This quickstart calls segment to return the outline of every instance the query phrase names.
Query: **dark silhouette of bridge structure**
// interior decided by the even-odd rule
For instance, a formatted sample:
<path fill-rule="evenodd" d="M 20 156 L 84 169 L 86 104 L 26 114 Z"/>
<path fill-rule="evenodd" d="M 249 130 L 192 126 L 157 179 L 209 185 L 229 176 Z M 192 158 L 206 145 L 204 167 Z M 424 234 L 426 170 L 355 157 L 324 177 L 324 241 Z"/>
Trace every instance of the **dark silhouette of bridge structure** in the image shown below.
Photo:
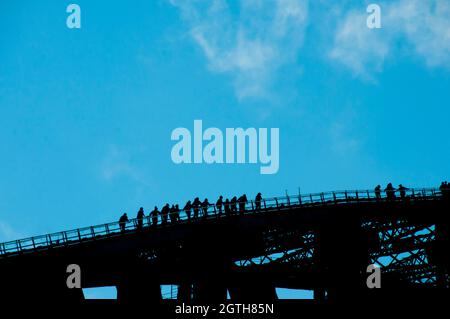
<path fill-rule="evenodd" d="M 424 189 L 408 189 L 404 197 L 387 198 L 384 194 L 380 197 L 373 191 L 367 190 L 331 192 L 263 199 L 259 210 L 253 201 L 247 202 L 245 211 L 231 216 L 219 215 L 214 205 L 209 206 L 207 217 L 188 221 L 182 211 L 179 222 L 151 226 L 151 217 L 145 217 L 143 228 L 138 227 L 138 219 L 131 219 L 122 232 L 117 222 L 21 239 L 0 244 L 0 293 L 3 300 L 37 300 L 75 302 L 84 299 L 81 289 L 69 289 L 66 284 L 68 264 L 78 264 L 81 269 L 82 288 L 116 286 L 119 301 L 130 302 L 162 303 L 161 285 L 170 285 L 178 287 L 172 296 L 183 302 L 225 302 L 228 293 L 232 300 L 268 301 L 277 299 L 276 287 L 314 290 L 314 302 L 328 303 L 367 298 L 390 298 L 398 294 L 421 295 L 443 291 L 447 293 L 450 287 L 449 228 L 450 200 L 439 189 Z M 369 289 L 366 284 L 367 268 L 371 263 L 381 267 L 381 289 Z"/>

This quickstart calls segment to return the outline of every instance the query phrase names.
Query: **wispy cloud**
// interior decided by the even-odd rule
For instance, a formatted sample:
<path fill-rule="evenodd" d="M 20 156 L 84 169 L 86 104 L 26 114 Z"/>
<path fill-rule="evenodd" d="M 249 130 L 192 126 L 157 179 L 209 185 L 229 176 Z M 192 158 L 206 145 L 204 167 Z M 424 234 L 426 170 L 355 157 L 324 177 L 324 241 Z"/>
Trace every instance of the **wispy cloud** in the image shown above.
<path fill-rule="evenodd" d="M 11 225 L 5 222 L 1 221 L 0 222 L 0 242 L 8 241 L 17 239 L 21 237 L 22 237 L 20 232 L 16 231 Z"/>
<path fill-rule="evenodd" d="M 329 132 L 330 139 L 331 143 L 331 150 L 340 155 L 347 155 L 352 152 L 358 152 L 362 142 L 363 138 L 362 133 L 356 134 L 354 124 L 349 124 L 356 120 L 357 116 L 356 112 L 351 109 L 347 109 L 340 114 L 330 123 Z"/>
<path fill-rule="evenodd" d="M 307 23 L 308 6 L 306 0 L 284 0 L 266 1 L 260 0 L 240 1 L 237 14 L 232 9 L 225 0 L 215 0 L 206 2 L 171 0 L 172 4 L 180 9 L 182 17 L 189 26 L 189 33 L 202 50 L 208 61 L 209 68 L 215 72 L 231 75 L 237 98 L 242 99 L 253 97 L 262 98 L 270 96 L 270 88 L 275 74 L 281 66 L 295 62 L 303 41 L 305 27 Z"/>
<path fill-rule="evenodd" d="M 398 0 L 379 2 L 382 9 L 382 29 L 367 29 L 366 24 L 367 13 L 361 8 L 349 10 L 337 23 L 333 44 L 328 56 L 333 60 L 341 63 L 352 71 L 355 75 L 365 79 L 373 80 L 373 75 L 381 71 L 386 60 L 395 57 L 405 58 L 409 55 L 418 57 L 424 61 L 426 66 L 450 68 L 450 8 L 450 2 L 443 0 L 432 0 L 428 1 L 414 0 Z"/>
<path fill-rule="evenodd" d="M 348 124 L 338 123 L 332 123 L 331 127 L 332 141 L 332 150 L 339 155 L 343 155 L 348 156 L 350 152 L 358 152 L 361 145 L 361 141 L 355 137 L 348 138 L 345 136 L 345 132 L 348 131 Z"/>
<path fill-rule="evenodd" d="M 135 182 L 141 185 L 147 186 L 151 185 L 145 175 L 137 166 L 133 164 L 129 153 L 123 151 L 116 145 L 111 145 L 101 165 L 101 176 L 104 180 L 108 181 L 112 181 L 120 177 L 124 177 L 131 178 Z"/>
<path fill-rule="evenodd" d="M 383 63 L 390 51 L 390 47 L 386 35 L 379 30 L 375 30 L 367 28 L 366 23 L 367 16 L 364 10 L 352 10 L 344 17 L 342 22 L 337 29 L 334 38 L 334 44 L 329 53 L 329 57 L 334 60 L 341 63 L 352 71 L 355 75 L 367 80 L 374 80 L 371 74 L 382 70 Z"/>
<path fill-rule="evenodd" d="M 428 66 L 450 68 L 450 2 L 446 0 L 432 0 L 428 1 L 414 0 L 403 0 L 387 4 L 388 14 L 387 18 L 389 23 L 398 25 L 398 33 L 405 36 L 414 47 L 416 54 L 423 58 Z"/>
<path fill-rule="evenodd" d="M 237 96 L 240 100 L 253 97 L 266 98 L 272 95 L 271 89 L 281 68 L 287 65 L 302 68 L 301 51 L 303 44 L 310 46 L 326 42 L 327 49 L 325 54 L 326 60 L 345 67 L 356 77 L 371 82 L 376 80 L 376 75 L 384 70 L 387 60 L 395 63 L 402 59 L 416 59 L 431 68 L 440 67 L 450 70 L 450 2 L 446 0 L 384 0 L 376 2 L 381 6 L 382 29 L 368 29 L 366 23 L 367 16 L 366 7 L 368 2 L 356 4 L 350 1 L 344 1 L 342 5 L 321 1 L 312 2 L 308 4 L 308 0 L 275 0 L 271 1 L 255 0 L 243 0 L 232 2 L 224 0 L 200 1 L 169 0 L 171 4 L 179 9 L 180 14 L 188 29 L 187 33 L 199 47 L 206 58 L 209 69 L 213 72 L 230 75 Z M 310 20 L 314 20 L 314 24 L 323 23 L 326 27 L 316 28 L 305 39 L 305 32 Z"/>

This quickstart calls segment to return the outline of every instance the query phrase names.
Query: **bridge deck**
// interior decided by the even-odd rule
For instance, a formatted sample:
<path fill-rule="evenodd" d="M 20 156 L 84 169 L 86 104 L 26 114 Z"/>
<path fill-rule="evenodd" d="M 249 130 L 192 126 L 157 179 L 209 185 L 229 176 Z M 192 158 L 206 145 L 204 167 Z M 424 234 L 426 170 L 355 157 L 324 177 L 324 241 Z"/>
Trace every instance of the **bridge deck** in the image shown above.
<path fill-rule="evenodd" d="M 256 209 L 256 203 L 252 200 L 245 205 L 245 211 L 236 213 L 242 215 L 257 214 L 265 212 L 295 209 L 305 207 L 374 202 L 411 201 L 419 201 L 438 200 L 442 198 L 442 194 L 438 189 L 432 188 L 424 188 L 420 189 L 410 189 L 406 190 L 404 198 L 399 197 L 397 191 L 397 196 L 393 199 L 388 199 L 383 192 L 378 198 L 374 190 L 355 190 L 315 193 L 305 195 L 276 197 L 268 199 L 262 199 L 261 205 L 261 209 Z M 64 231 L 1 243 L 0 244 L 0 259 L 17 255 L 33 253 L 52 248 L 72 246 L 91 241 L 102 240 L 138 232 L 138 219 L 135 218 L 130 220 L 125 226 L 125 232 L 121 232 L 120 226 L 119 222 L 110 223 Z M 143 228 L 159 228 L 170 227 L 175 224 L 186 223 L 194 223 L 200 220 L 208 220 L 228 218 L 224 213 L 219 214 L 215 205 L 209 205 L 206 214 L 196 220 L 192 218 L 189 222 L 183 211 L 180 211 L 180 220 L 175 223 L 164 223 L 160 215 L 156 227 L 151 225 L 151 216 L 144 217 Z M 204 211 L 199 208 L 200 214 Z"/>

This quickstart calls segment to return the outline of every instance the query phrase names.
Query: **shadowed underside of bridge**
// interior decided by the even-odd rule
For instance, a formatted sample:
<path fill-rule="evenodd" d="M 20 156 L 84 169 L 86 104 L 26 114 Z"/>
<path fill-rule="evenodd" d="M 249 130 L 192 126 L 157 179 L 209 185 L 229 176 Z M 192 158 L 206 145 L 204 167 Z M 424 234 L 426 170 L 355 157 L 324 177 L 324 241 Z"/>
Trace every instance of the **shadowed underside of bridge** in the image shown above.
<path fill-rule="evenodd" d="M 160 285 L 178 285 L 178 300 L 189 301 L 218 302 L 226 300 L 228 292 L 233 300 L 267 301 L 277 299 L 275 287 L 313 290 L 315 300 L 327 302 L 361 299 L 369 297 L 388 298 L 399 291 L 403 294 L 420 294 L 449 288 L 449 201 L 437 196 L 425 199 L 372 200 L 334 204 L 279 206 L 275 208 L 223 218 L 211 218 L 188 223 L 180 223 L 162 227 L 145 227 L 141 230 L 130 230 L 118 236 L 105 237 L 38 251 L 24 252 L 0 259 L 1 294 L 7 299 L 33 299 L 75 301 L 83 299 L 81 289 L 68 289 L 66 285 L 66 269 L 69 264 L 78 264 L 81 268 L 82 287 L 117 286 L 119 301 L 142 301 L 158 304 L 162 301 Z M 382 289 L 368 289 L 366 284 L 368 264 L 380 264 Z"/>

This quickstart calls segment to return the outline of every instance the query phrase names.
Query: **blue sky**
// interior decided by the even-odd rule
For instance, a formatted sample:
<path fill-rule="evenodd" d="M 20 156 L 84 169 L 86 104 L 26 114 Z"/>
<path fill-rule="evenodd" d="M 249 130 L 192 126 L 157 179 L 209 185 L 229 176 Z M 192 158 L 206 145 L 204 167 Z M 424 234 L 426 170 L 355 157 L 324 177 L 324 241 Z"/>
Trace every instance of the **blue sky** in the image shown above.
<path fill-rule="evenodd" d="M 448 129 L 450 86 L 450 3 L 446 1 L 393 0 L 377 2 L 382 8 L 382 29 L 366 28 L 367 1 L 342 1 L 338 5 L 323 1 L 292 0 L 211 2 L 167 0 L 143 1 L 75 1 L 81 8 L 82 29 L 68 29 L 66 7 L 70 2 L 42 1 L 2 1 L 0 5 L 0 235 L 0 241 L 112 221 L 125 211 L 134 216 L 141 205 L 148 209 L 166 202 L 181 203 L 196 196 L 214 199 L 222 193 L 226 198 L 245 193 L 252 197 L 259 191 L 265 196 L 281 195 L 287 190 L 292 193 L 341 189 L 367 188 L 390 181 L 410 186 L 436 186 L 450 175 L 450 146 Z M 280 169 L 276 175 L 260 175 L 259 164 L 233 165 L 176 165 L 171 160 L 171 131 L 179 126 L 193 129 L 193 119 L 202 119 L 204 127 L 253 127 L 280 128 Z"/>

